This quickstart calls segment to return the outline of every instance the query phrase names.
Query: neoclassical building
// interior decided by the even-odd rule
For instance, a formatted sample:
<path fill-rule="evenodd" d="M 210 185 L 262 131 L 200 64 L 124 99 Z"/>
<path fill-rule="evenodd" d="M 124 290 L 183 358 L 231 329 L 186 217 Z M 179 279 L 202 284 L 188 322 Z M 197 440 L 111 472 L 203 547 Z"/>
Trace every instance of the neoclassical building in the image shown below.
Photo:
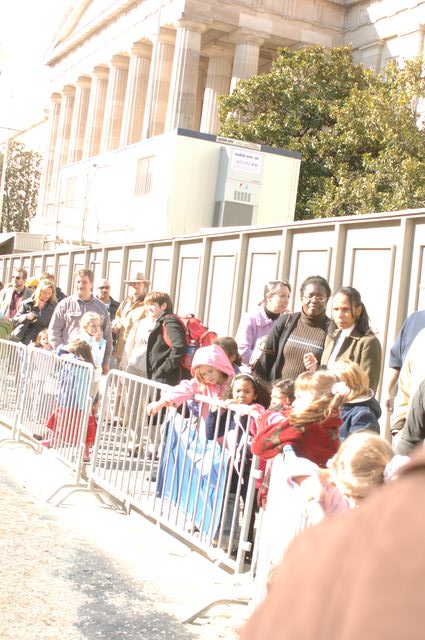
<path fill-rule="evenodd" d="M 157 161 L 156 139 L 168 146 L 168 133 L 180 128 L 214 136 L 219 128 L 216 97 L 231 92 L 239 80 L 267 70 L 279 47 L 300 48 L 310 45 L 333 46 L 351 42 L 354 60 L 380 73 L 388 59 L 408 57 L 424 53 L 425 0 L 115 0 L 77 0 L 65 18 L 56 39 L 47 55 L 47 63 L 52 71 L 49 134 L 39 211 L 32 230 L 75 241 L 99 242 L 112 239 L 118 213 L 122 223 L 117 239 L 134 239 L 149 230 L 148 218 L 156 212 L 155 179 L 158 193 L 163 189 L 159 181 L 164 165 Z M 200 221 L 185 222 L 181 229 L 173 226 L 173 232 L 191 232 L 202 226 L 210 226 L 208 216 Z M 92 220 L 91 237 L 84 237 L 85 222 Z M 291 216 L 283 210 L 282 218 L 270 221 L 279 223 Z M 150 190 L 136 187 L 148 183 Z M 165 226 L 161 232 L 169 234 L 170 228 Z M 123 206 L 117 212 L 117 201 Z M 161 234 L 158 226 L 153 233 Z"/>

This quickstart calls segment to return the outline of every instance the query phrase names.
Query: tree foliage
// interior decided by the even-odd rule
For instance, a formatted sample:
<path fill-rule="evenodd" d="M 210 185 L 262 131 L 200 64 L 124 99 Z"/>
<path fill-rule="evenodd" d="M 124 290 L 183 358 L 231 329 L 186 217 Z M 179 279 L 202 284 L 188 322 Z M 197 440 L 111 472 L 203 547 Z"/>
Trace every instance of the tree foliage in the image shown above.
<path fill-rule="evenodd" d="M 323 48 L 313 47 L 296 52 L 281 49 L 269 72 L 239 82 L 232 95 L 220 98 L 221 135 L 300 152 L 302 157 L 296 213 L 297 219 L 387 211 L 425 206 L 425 131 L 418 126 L 418 104 L 425 110 L 425 67 L 422 59 L 407 60 L 402 69 L 391 61 L 381 76 L 352 63 L 350 47 Z"/>
<path fill-rule="evenodd" d="M 8 146 L 6 165 L 6 171 L 0 232 L 22 231 L 26 233 L 29 229 L 29 221 L 36 213 L 37 202 L 40 180 L 41 154 L 27 149 L 22 142 L 11 141 Z M 3 169 L 4 154 L 0 154 L 0 174 Z"/>

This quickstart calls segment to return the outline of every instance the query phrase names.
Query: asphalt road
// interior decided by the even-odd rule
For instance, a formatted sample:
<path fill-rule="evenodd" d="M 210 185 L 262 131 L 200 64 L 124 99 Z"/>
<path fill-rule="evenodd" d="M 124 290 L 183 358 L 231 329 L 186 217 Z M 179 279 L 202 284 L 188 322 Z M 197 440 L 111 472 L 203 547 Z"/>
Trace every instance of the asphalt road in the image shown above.
<path fill-rule="evenodd" d="M 50 453 L 39 455 L 21 446 L 3 444 L 0 448 L 0 538 L 1 560 L 0 615 L 1 622 L 0 635 L 1 640 L 72 640 L 123 639 L 230 640 L 237 638 L 237 630 L 247 613 L 247 608 L 240 605 L 216 607 L 192 624 L 183 624 L 182 620 L 208 602 L 235 593 L 232 578 L 136 513 L 126 516 L 101 506 L 93 497 L 86 494 L 77 494 L 61 508 L 46 504 L 46 497 L 63 481 L 67 480 L 67 471 Z"/>

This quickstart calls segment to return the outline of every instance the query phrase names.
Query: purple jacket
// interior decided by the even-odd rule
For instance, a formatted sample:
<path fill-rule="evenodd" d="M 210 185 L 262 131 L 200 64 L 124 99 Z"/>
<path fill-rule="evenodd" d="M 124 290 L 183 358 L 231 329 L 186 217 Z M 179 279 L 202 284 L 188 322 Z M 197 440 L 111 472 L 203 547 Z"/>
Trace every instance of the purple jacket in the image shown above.
<path fill-rule="evenodd" d="M 275 322 L 266 316 L 263 304 L 253 313 L 247 313 L 242 316 L 235 338 L 238 345 L 238 350 L 244 364 L 249 364 L 255 346 L 258 339 L 267 336 L 270 332 Z"/>

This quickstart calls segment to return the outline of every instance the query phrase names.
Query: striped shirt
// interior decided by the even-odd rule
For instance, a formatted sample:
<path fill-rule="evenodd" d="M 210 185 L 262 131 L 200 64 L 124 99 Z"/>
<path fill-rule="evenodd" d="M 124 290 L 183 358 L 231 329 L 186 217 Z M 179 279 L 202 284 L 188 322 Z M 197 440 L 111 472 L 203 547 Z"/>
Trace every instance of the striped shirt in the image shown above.
<path fill-rule="evenodd" d="M 320 363 L 322 353 L 327 333 L 323 326 L 323 319 L 319 318 L 321 326 L 314 326 L 304 321 L 302 314 L 286 342 L 283 349 L 284 363 L 281 373 L 281 378 L 295 380 L 299 374 L 305 371 L 303 360 L 304 354 L 312 352 Z M 313 319 L 308 318 L 309 322 Z"/>

